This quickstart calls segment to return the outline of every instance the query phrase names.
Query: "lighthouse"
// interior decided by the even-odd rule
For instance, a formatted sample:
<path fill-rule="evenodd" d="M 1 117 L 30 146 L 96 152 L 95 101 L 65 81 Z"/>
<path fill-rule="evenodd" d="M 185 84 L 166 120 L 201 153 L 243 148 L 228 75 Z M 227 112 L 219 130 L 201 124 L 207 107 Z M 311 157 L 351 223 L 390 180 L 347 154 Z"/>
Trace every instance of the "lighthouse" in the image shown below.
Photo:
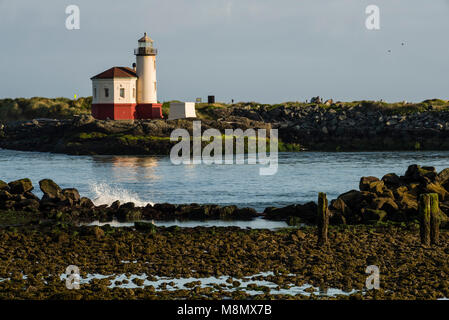
<path fill-rule="evenodd" d="M 138 79 L 137 82 L 137 103 L 142 104 L 148 104 L 157 103 L 157 93 L 156 70 L 156 61 L 157 49 L 153 48 L 153 40 L 145 33 L 143 37 L 138 40 L 138 47 L 135 51 L 137 68 L 136 71 Z"/>
<path fill-rule="evenodd" d="M 138 46 L 134 51 L 136 58 L 135 68 L 121 67 L 113 67 L 91 78 L 92 82 L 92 115 L 97 119 L 125 120 L 142 119 L 158 119 L 163 118 L 162 113 L 162 104 L 158 103 L 157 98 L 156 65 L 156 60 L 157 50 L 153 46 L 153 40 L 144 32 L 144 36 L 138 40 Z"/>

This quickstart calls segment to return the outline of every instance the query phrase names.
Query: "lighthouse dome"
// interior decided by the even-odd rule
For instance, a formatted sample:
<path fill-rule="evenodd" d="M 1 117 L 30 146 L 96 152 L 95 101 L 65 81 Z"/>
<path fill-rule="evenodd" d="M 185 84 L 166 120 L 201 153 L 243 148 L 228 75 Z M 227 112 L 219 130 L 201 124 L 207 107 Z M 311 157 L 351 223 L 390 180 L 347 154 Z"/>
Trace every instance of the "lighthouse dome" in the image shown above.
<path fill-rule="evenodd" d="M 153 40 L 148 36 L 146 32 L 145 32 L 143 37 L 138 40 L 138 42 L 153 43 Z"/>

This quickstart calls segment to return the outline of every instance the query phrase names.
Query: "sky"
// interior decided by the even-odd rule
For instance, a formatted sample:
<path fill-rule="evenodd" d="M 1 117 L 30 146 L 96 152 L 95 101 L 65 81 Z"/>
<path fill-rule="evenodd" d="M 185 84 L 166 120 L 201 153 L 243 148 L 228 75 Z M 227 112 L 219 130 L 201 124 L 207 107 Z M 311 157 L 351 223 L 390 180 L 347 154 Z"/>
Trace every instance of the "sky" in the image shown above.
<path fill-rule="evenodd" d="M 198 0 L 69 0 L 0 0 L 0 98 L 33 97 L 67 97 L 92 95 L 91 77 L 113 66 L 131 66 L 135 59 L 133 51 L 144 32 L 148 32 L 159 52 L 157 60 L 158 100 L 194 101 L 198 96 L 205 100 L 208 95 L 215 95 L 217 101 L 256 101 L 262 103 L 279 103 L 287 101 L 304 101 L 314 96 L 343 101 L 364 100 L 405 101 L 420 101 L 433 98 L 449 99 L 449 0 Z M 380 10 L 380 30 L 368 30 L 364 24 L 368 16 L 365 12 L 367 5 L 377 5 Z M 80 30 L 66 29 L 67 5 L 77 5 L 80 10 Z"/>

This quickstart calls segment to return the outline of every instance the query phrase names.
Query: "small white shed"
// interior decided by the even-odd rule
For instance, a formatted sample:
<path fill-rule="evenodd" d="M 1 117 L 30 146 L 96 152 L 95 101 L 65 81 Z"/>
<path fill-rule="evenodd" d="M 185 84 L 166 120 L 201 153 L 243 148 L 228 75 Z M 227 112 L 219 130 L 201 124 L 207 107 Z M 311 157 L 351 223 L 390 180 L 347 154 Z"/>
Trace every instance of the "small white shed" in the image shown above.
<path fill-rule="evenodd" d="M 183 102 L 177 103 L 171 102 L 170 105 L 170 110 L 168 120 L 182 119 L 189 118 L 196 118 L 195 106 L 195 102 Z"/>

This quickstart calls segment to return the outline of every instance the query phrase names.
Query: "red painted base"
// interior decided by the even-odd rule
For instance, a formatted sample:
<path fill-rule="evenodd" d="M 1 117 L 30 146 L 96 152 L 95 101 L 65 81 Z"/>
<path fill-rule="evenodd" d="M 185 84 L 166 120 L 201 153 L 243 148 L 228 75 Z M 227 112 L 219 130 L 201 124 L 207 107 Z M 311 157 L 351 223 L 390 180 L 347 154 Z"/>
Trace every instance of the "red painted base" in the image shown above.
<path fill-rule="evenodd" d="M 152 104 L 92 104 L 92 116 L 97 119 L 102 120 L 110 119 L 113 120 L 156 119 L 163 119 L 162 110 L 162 104 L 156 103 Z"/>

